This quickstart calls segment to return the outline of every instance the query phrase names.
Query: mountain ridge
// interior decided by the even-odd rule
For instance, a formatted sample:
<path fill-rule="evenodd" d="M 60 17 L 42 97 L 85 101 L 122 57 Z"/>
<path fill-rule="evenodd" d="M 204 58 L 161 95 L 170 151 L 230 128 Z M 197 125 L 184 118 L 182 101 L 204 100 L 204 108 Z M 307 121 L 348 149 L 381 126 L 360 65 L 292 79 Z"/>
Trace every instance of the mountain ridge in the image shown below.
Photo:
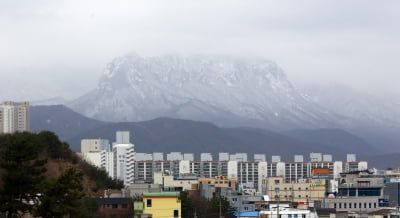
<path fill-rule="evenodd" d="M 135 54 L 114 59 L 106 68 L 96 89 L 68 104 L 70 108 L 87 116 L 102 120 L 125 121 L 141 121 L 166 116 L 176 118 L 202 120 L 228 126 L 249 125 L 260 127 L 265 127 L 267 122 L 275 128 L 286 129 L 296 127 L 300 127 L 306 123 L 311 127 L 336 126 L 335 122 L 331 122 L 332 117 L 340 121 L 340 117 L 321 108 L 298 93 L 286 77 L 282 70 L 273 62 L 261 59 L 242 59 L 227 57 L 216 57 L 194 56 L 185 57 L 169 55 L 154 57 L 142 57 Z"/>
<path fill-rule="evenodd" d="M 127 122 L 115 123 L 96 121 L 85 117 L 72 111 L 64 106 L 31 106 L 39 108 L 32 110 L 32 115 L 42 118 L 44 121 L 48 119 L 46 116 L 52 117 L 53 120 L 57 118 L 53 114 L 58 114 L 60 120 L 64 120 L 62 113 L 68 113 L 68 120 L 75 121 L 68 124 L 70 128 L 57 128 L 53 125 L 44 125 L 46 122 L 36 120 L 32 125 L 35 131 L 47 130 L 54 131 L 58 134 L 65 136 L 61 139 L 67 141 L 75 151 L 80 151 L 80 140 L 86 138 L 105 138 L 111 141 L 115 140 L 115 132 L 119 130 L 131 131 L 131 140 L 135 145 L 136 151 L 149 153 L 156 152 L 163 152 L 165 153 L 175 151 L 195 153 L 197 155 L 202 152 L 209 152 L 215 155 L 219 152 L 228 152 L 232 153 L 241 152 L 249 153 L 249 155 L 256 153 L 263 153 L 267 154 L 268 158 L 272 155 L 281 155 L 284 160 L 292 160 L 294 154 L 303 154 L 306 158 L 309 153 L 313 152 L 330 153 L 337 159 L 345 159 L 345 154 L 355 152 L 361 157 L 367 157 L 372 152 L 371 145 L 359 138 L 344 131 L 340 130 L 338 134 L 331 136 L 337 141 L 342 138 L 348 141 L 346 145 L 348 149 L 339 149 L 333 144 L 312 141 L 309 139 L 298 139 L 294 136 L 269 130 L 251 127 L 222 128 L 209 122 L 168 118 L 159 118 L 147 121 L 137 122 Z M 81 122 L 74 122 L 80 119 L 84 119 L 88 124 L 85 129 L 79 128 Z M 63 134 L 57 131 L 69 131 L 70 135 Z M 54 121 L 59 126 L 64 122 Z M 44 115 L 38 115 L 42 109 Z M 70 118 L 71 115 L 77 116 L 77 118 Z M 361 142 L 365 144 L 358 144 L 354 142 Z M 349 140 L 346 136 L 351 135 Z M 61 112 L 56 112 L 62 108 Z M 94 125 L 89 122 L 95 122 Z M 361 146 L 366 149 L 360 149 Z M 378 151 L 373 150 L 375 154 Z M 75 133 L 71 133 L 72 129 Z"/>

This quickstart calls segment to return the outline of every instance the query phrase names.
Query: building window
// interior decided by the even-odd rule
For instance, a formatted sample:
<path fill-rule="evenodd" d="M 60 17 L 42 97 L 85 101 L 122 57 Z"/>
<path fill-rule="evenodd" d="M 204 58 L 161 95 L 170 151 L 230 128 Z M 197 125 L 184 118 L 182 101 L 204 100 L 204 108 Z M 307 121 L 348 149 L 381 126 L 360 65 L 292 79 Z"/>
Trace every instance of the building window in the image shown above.
<path fill-rule="evenodd" d="M 334 204 L 334 208 L 336 209 L 337 208 L 337 204 L 335 202 Z"/>
<path fill-rule="evenodd" d="M 248 211 L 248 207 L 244 207 L 244 210 L 247 211 Z"/>
<path fill-rule="evenodd" d="M 118 208 L 118 205 L 116 204 L 112 204 L 112 208 L 115 208 L 113 209 Z"/>
<path fill-rule="evenodd" d="M 180 217 L 179 216 L 179 210 L 174 210 L 173 212 L 174 218 Z"/>
<path fill-rule="evenodd" d="M 369 203 L 369 208 L 371 208 L 371 203 Z"/>
<path fill-rule="evenodd" d="M 347 208 L 347 203 L 344 203 L 343 206 L 345 208 Z"/>
<path fill-rule="evenodd" d="M 350 204 L 349 202 L 349 208 L 353 207 L 352 206 L 351 202 Z"/>
<path fill-rule="evenodd" d="M 354 203 L 354 208 L 357 208 L 357 203 Z"/>
<path fill-rule="evenodd" d="M 364 208 L 367 208 L 367 203 L 364 203 Z"/>
<path fill-rule="evenodd" d="M 274 180 L 275 184 L 279 184 L 279 180 L 275 180 L 275 182 Z"/>
<path fill-rule="evenodd" d="M 152 199 L 147 199 L 147 203 L 146 206 L 148 207 L 152 207 Z"/>
<path fill-rule="evenodd" d="M 127 204 L 122 204 L 121 207 L 123 208 L 127 208 Z"/>
<path fill-rule="evenodd" d="M 362 203 L 359 203 L 359 208 L 362 208 Z"/>
<path fill-rule="evenodd" d="M 376 203 L 374 203 L 374 208 L 376 208 Z"/>
<path fill-rule="evenodd" d="M 339 204 L 339 208 L 342 208 L 342 204 L 340 202 Z"/>

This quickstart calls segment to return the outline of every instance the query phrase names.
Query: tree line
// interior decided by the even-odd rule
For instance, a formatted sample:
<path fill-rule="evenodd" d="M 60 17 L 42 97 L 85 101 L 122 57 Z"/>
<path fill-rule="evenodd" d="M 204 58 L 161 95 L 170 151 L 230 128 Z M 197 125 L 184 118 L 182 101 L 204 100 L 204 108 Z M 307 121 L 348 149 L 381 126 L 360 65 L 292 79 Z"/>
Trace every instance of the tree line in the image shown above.
<path fill-rule="evenodd" d="M 26 132 L 0 135 L 0 215 L 7 217 L 21 217 L 26 214 L 30 214 L 35 217 L 90 217 L 90 214 L 98 209 L 94 205 L 93 201 L 85 196 L 82 183 L 84 174 L 88 175 L 97 184 L 94 189 L 117 188 L 122 188 L 123 185 L 121 181 L 115 181 L 108 177 L 105 171 L 80 161 L 76 154 L 69 149 L 69 145 L 60 141 L 54 133 L 45 131 L 47 132 L 34 133 Z M 75 165 L 63 171 L 58 177 L 52 178 L 48 178 L 44 175 L 47 171 L 47 164 L 49 159 L 69 161 Z"/>

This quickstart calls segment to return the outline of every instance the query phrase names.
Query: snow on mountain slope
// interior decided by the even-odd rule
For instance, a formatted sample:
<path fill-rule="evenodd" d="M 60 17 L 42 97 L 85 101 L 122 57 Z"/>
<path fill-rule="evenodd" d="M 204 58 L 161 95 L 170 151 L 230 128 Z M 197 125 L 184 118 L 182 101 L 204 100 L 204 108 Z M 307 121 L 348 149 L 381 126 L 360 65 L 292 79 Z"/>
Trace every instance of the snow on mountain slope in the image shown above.
<path fill-rule="evenodd" d="M 318 104 L 330 109 L 335 112 L 351 118 L 360 122 L 372 124 L 376 126 L 379 125 L 390 125 L 397 128 L 400 128 L 400 101 L 395 96 L 383 95 L 378 96 L 361 92 L 344 85 L 338 84 L 333 84 L 324 86 L 316 85 L 308 85 L 301 88 L 302 93 L 307 93 L 308 99 Z"/>
<path fill-rule="evenodd" d="M 295 90 L 281 69 L 273 62 L 261 59 L 240 59 L 228 57 L 213 57 L 195 56 L 185 57 L 170 55 L 154 57 L 142 57 L 135 54 L 131 54 L 114 60 L 107 66 L 97 88 L 84 96 L 70 103 L 69 107 L 90 117 L 111 121 L 141 121 L 163 116 L 208 121 L 221 124 L 235 124 L 262 123 L 275 128 L 297 127 L 306 125 L 310 128 L 328 126 L 335 126 L 331 121 L 333 115 L 313 102 L 306 99 Z"/>
<path fill-rule="evenodd" d="M 362 137 L 367 140 L 372 144 L 387 151 L 385 152 L 399 151 L 399 147 L 400 135 L 398 134 L 400 130 L 400 101 L 397 96 L 388 94 L 384 95 L 370 94 L 357 91 L 344 85 L 336 84 L 326 85 L 322 86 L 313 84 L 315 85 L 308 85 L 301 88 L 303 93 L 308 93 L 307 95 L 309 100 L 330 109 L 332 113 L 336 113 L 349 118 L 347 124 L 342 126 L 342 128 Z"/>

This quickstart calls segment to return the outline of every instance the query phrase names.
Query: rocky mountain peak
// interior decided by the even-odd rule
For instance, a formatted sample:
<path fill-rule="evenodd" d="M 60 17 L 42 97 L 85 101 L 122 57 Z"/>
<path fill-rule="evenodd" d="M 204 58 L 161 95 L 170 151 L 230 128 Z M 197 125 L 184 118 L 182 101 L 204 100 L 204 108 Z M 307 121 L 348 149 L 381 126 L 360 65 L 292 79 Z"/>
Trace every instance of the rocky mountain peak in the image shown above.
<path fill-rule="evenodd" d="M 248 122 L 275 123 L 280 126 L 299 124 L 305 121 L 315 124 L 324 119 L 293 87 L 277 64 L 271 61 L 263 59 L 243 59 L 231 57 L 215 56 L 186 56 L 169 55 L 150 57 L 143 57 L 136 54 L 132 54 L 116 58 L 108 64 L 100 80 L 98 88 L 85 96 L 73 102 L 70 106 L 74 109 L 88 116 L 103 120 L 126 121 L 141 121 L 163 116 L 225 123 L 229 122 L 245 124 Z"/>

